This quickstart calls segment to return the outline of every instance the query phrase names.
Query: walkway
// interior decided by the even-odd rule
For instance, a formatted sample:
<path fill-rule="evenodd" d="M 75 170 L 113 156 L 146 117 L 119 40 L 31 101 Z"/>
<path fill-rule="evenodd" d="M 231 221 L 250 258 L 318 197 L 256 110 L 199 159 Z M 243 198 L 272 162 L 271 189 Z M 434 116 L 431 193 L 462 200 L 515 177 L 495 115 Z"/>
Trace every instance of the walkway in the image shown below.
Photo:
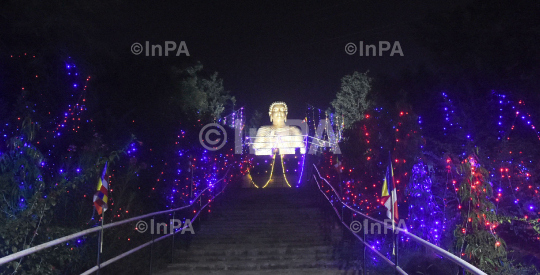
<path fill-rule="evenodd" d="M 200 231 L 195 234 L 190 249 L 175 252 L 176 261 L 158 274 L 327 274 L 358 274 L 358 271 L 351 270 L 347 271 L 340 270 L 339 249 L 334 249 L 341 240 L 343 232 L 340 224 L 333 229 L 328 226 L 335 223 L 335 216 L 324 215 L 317 204 L 322 204 L 317 190 L 290 188 L 270 188 L 260 189 L 245 188 L 241 189 L 230 189 L 225 193 L 223 205 L 219 207 L 219 203 L 215 206 L 216 212 L 203 222 Z"/>

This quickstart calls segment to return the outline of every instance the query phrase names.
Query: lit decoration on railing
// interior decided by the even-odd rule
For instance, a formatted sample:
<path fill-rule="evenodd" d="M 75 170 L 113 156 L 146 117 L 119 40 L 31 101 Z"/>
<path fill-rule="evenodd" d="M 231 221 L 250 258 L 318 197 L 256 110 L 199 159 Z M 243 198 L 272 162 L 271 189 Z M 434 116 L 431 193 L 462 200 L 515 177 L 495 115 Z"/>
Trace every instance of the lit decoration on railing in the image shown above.
<path fill-rule="evenodd" d="M 244 175 L 249 174 L 250 168 L 250 161 L 245 154 L 235 154 L 236 151 L 244 152 L 245 148 L 245 144 L 236 144 L 229 141 L 226 146 L 217 151 L 204 150 L 197 139 L 200 129 L 206 124 L 199 121 L 194 125 L 182 125 L 183 129 L 178 132 L 175 144 L 176 148 L 172 162 L 166 162 L 163 159 L 163 167 L 159 177 L 155 182 L 164 182 L 163 184 L 168 187 L 163 195 L 167 198 L 170 203 L 169 207 L 173 208 L 190 203 L 192 198 L 197 196 L 201 191 L 208 187 L 213 191 L 213 186 L 218 179 L 218 176 L 223 173 L 224 169 L 230 165 L 234 171 L 240 171 L 239 175 Z M 215 122 L 230 127 L 234 132 L 233 137 L 239 140 L 243 139 L 242 135 L 245 123 L 243 107 L 218 120 Z M 206 199 L 204 194 L 202 201 Z"/>
<path fill-rule="evenodd" d="M 296 185 L 297 188 L 301 186 L 300 185 L 302 181 L 304 174 L 304 168 L 306 155 L 304 154 L 303 153 L 301 163 L 299 163 L 300 175 L 298 178 L 298 181 Z M 305 138 L 304 141 L 304 147 L 307 148 L 307 138 Z M 306 116 L 306 120 L 307 122 L 307 118 Z M 295 171 L 296 173 L 296 170 Z"/>
<path fill-rule="evenodd" d="M 309 131 L 306 143 L 309 147 L 309 154 L 319 153 L 323 151 L 325 147 L 331 147 L 335 152 L 337 143 L 343 139 L 344 122 L 343 117 L 337 116 L 337 117 L 333 114 L 322 110 L 318 108 L 308 104 L 305 121 L 309 127 Z"/>

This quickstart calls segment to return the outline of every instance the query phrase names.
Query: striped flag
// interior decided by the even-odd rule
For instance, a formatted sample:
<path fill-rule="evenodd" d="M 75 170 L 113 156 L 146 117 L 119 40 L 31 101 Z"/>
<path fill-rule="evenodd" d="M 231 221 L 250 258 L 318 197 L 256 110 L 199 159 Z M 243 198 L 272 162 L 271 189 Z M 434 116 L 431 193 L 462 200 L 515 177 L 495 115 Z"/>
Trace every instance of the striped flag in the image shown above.
<path fill-rule="evenodd" d="M 397 193 L 393 176 L 393 171 L 391 157 L 387 168 L 386 175 L 384 179 L 383 185 L 382 189 L 381 202 L 387 209 L 387 217 L 397 222 L 399 221 L 397 202 Z"/>
<path fill-rule="evenodd" d="M 108 208 L 108 190 L 109 188 L 108 183 L 106 179 L 107 163 L 106 163 L 103 170 L 101 178 L 99 180 L 97 188 L 97 192 L 95 194 L 93 198 L 94 205 L 99 215 L 101 215 L 104 210 L 105 212 Z"/>

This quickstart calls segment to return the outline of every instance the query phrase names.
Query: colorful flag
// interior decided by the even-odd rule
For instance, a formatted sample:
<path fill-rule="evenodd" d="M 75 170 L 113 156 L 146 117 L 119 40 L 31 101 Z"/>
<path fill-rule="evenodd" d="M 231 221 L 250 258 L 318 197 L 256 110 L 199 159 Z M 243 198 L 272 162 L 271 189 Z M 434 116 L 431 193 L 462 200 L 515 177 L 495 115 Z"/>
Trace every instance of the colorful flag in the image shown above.
<path fill-rule="evenodd" d="M 387 168 L 386 175 L 384 179 L 383 185 L 382 189 L 381 202 L 387 209 L 387 214 L 388 218 L 392 219 L 397 223 L 399 220 L 397 202 L 397 193 L 393 176 L 393 171 L 391 157 Z"/>
<path fill-rule="evenodd" d="M 97 191 L 94 196 L 93 199 L 94 204 L 97 211 L 100 216 L 104 210 L 105 212 L 108 208 L 108 189 L 109 189 L 107 180 L 106 179 L 107 163 L 106 163 L 102 173 L 102 175 L 98 182 Z"/>

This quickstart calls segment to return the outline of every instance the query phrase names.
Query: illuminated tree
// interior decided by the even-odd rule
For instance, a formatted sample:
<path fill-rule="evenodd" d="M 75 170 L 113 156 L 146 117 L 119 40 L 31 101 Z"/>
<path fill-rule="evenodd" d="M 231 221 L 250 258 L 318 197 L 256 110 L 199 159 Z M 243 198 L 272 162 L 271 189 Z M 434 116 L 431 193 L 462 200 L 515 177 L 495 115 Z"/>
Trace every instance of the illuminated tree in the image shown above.
<path fill-rule="evenodd" d="M 500 271 L 507 259 L 506 243 L 496 234 L 494 230 L 501 222 L 495 212 L 495 205 L 491 202 L 493 193 L 492 187 L 489 181 L 489 175 L 487 170 L 481 166 L 476 155 L 471 155 L 460 164 L 458 173 L 462 174 L 462 181 L 459 189 L 460 203 L 459 207 L 461 214 L 461 222 L 454 231 L 456 246 L 462 257 L 467 257 L 473 265 L 491 274 L 495 272 Z"/>
<path fill-rule="evenodd" d="M 367 98 L 372 86 L 372 78 L 366 75 L 369 72 L 363 73 L 359 73 L 355 71 L 352 75 L 346 75 L 341 80 L 341 90 L 336 94 L 336 98 L 330 103 L 335 110 L 335 116 L 342 116 L 344 119 L 345 128 L 350 128 L 354 122 L 358 121 L 364 118 L 364 113 L 373 103 Z"/>
<path fill-rule="evenodd" d="M 223 79 L 217 77 L 219 73 L 215 72 L 208 77 L 203 74 L 203 66 L 200 64 L 183 69 L 173 68 L 173 75 L 176 80 L 178 92 L 173 96 L 169 106 L 174 109 L 180 107 L 183 115 L 187 114 L 194 115 L 198 119 L 209 117 L 214 120 L 219 119 L 224 111 L 227 104 L 233 105 L 236 101 L 235 97 L 229 95 L 229 92 L 224 89 L 223 83 Z"/>

